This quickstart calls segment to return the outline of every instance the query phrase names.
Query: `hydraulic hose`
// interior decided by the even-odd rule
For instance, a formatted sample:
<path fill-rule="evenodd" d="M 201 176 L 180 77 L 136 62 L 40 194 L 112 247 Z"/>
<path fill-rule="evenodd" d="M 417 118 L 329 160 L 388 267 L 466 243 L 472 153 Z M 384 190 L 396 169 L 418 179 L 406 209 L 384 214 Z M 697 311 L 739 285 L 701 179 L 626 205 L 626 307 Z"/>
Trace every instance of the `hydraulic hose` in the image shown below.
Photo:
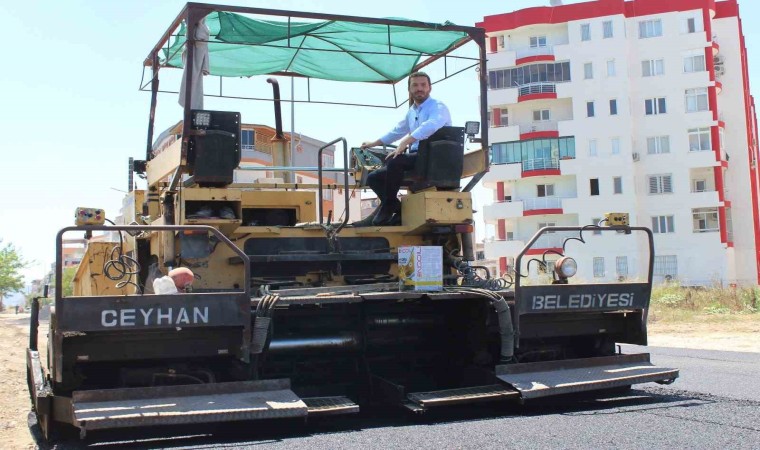
<path fill-rule="evenodd" d="M 461 287 L 446 288 L 447 291 L 472 293 L 487 298 L 496 311 L 497 315 L 501 345 L 500 346 L 500 363 L 506 363 L 513 362 L 514 358 L 514 331 L 510 308 L 504 297 L 494 292 L 485 289 Z"/>

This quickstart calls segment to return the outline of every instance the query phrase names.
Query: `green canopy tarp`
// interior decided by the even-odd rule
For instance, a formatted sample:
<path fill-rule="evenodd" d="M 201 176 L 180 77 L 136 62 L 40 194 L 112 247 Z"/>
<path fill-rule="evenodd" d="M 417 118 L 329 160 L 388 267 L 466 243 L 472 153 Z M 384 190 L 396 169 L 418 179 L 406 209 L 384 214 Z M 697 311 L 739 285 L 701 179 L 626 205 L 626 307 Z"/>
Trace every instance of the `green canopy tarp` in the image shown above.
<path fill-rule="evenodd" d="M 221 76 L 252 76 L 286 71 L 309 77 L 329 80 L 367 82 L 390 81 L 394 82 L 404 79 L 423 56 L 439 54 L 468 39 L 467 33 L 410 26 L 382 25 L 340 21 L 304 22 L 283 22 L 259 20 L 229 12 L 213 12 L 206 17 L 206 25 L 210 28 L 209 50 L 210 74 Z M 185 41 L 186 28 L 183 22 L 176 39 L 164 52 L 163 65 L 183 68 L 181 54 Z"/>

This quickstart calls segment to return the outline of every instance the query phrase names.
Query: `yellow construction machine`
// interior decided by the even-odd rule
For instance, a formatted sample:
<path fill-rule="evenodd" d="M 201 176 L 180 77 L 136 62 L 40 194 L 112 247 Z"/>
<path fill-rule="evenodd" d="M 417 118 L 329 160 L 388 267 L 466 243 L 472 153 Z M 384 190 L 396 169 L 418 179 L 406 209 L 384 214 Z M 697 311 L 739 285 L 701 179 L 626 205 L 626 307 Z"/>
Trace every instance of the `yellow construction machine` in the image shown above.
<path fill-rule="evenodd" d="M 615 342 L 646 344 L 646 316 L 651 288 L 652 239 L 650 230 L 619 224 L 594 230 L 647 234 L 650 254 L 648 279 L 641 282 L 586 285 L 569 282 L 575 263 L 569 256 L 557 267 L 553 284 L 521 286 L 521 259 L 539 235 L 555 228 L 542 229 L 517 258 L 515 278 L 497 277 L 474 265 L 472 189 L 488 169 L 486 36 L 483 29 L 455 25 L 188 3 L 155 45 L 146 59 L 151 100 L 146 157 L 130 163 L 130 174 L 145 178 L 145 188 L 129 192 L 121 224 L 105 224 L 103 211 L 78 209 L 77 224 L 58 233 L 57 274 L 46 362 L 39 357 L 36 318 L 27 355 L 31 398 L 45 437 L 68 427 L 84 432 L 104 429 L 356 413 L 360 407 L 389 403 L 418 413 L 439 406 L 473 402 L 515 400 L 676 379 L 678 370 L 654 368 L 647 355 L 617 355 Z M 421 145 L 417 167 L 408 174 L 400 225 L 352 227 L 350 193 L 363 189 L 367 173 L 382 164 L 383 149 L 361 149 L 340 136 L 315 151 L 315 167 L 293 166 L 282 130 L 277 77 L 290 76 L 309 79 L 405 87 L 407 75 L 435 63 L 444 65 L 443 79 L 458 74 L 448 66 L 456 57 L 465 62 L 462 71 L 479 84 L 479 121 L 445 128 Z M 241 114 L 201 108 L 195 83 L 206 63 L 212 77 L 248 77 L 266 87 L 263 76 L 272 84 L 275 124 L 268 167 L 241 165 Z M 160 72 L 183 68 L 184 117 L 171 143 L 153 145 Z M 113 239 L 91 239 L 74 281 L 74 296 L 62 296 L 61 242 L 65 233 L 110 233 Z M 191 268 L 196 278 L 191 291 L 155 292 L 153 282 L 177 267 Z M 323 192 L 336 191 L 342 219 L 324 210 Z M 253 182 L 235 182 L 235 170 L 271 171 Z M 343 167 L 325 167 L 321 155 L 334 145 Z M 297 182 L 295 172 L 316 172 L 316 183 Z M 475 56 L 456 56 L 468 48 Z M 465 153 L 466 141 L 478 146 Z M 407 97 L 392 106 L 404 107 Z M 324 173 L 336 174 L 330 183 Z"/>

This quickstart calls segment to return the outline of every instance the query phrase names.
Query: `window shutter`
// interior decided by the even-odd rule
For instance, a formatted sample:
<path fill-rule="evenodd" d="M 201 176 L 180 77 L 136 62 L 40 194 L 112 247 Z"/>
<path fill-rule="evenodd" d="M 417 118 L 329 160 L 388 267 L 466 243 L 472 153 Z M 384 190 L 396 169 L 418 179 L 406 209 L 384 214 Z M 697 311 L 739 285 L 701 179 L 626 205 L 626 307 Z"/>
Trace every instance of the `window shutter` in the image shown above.
<path fill-rule="evenodd" d="M 652 176 L 650 177 L 649 178 L 649 193 L 652 194 L 656 194 L 659 192 L 658 185 L 659 185 L 657 176 Z"/>
<path fill-rule="evenodd" d="M 662 192 L 668 193 L 672 193 L 672 186 L 671 179 L 672 179 L 671 175 L 664 175 L 666 176 L 662 176 Z"/>

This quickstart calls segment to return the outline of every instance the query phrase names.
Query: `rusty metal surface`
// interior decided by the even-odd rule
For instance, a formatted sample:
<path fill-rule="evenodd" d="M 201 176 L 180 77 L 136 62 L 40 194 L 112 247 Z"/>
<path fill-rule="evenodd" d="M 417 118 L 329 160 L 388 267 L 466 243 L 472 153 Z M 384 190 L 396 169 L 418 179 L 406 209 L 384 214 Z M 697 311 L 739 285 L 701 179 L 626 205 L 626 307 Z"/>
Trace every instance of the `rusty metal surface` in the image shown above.
<path fill-rule="evenodd" d="M 526 399 L 624 386 L 642 383 L 673 380 L 679 376 L 679 371 L 675 369 L 655 367 L 650 361 L 649 354 L 634 354 L 605 357 L 496 366 L 497 378 L 507 383 L 519 391 L 522 397 Z"/>
<path fill-rule="evenodd" d="M 302 399 L 308 409 L 308 416 L 336 415 L 341 414 L 352 414 L 360 412 L 360 407 L 353 401 L 347 397 L 343 396 L 335 396 L 333 397 L 318 397 L 304 398 Z"/>
<path fill-rule="evenodd" d="M 307 415 L 307 405 L 288 388 L 277 389 L 288 384 L 287 380 L 267 380 L 246 382 L 164 387 L 74 392 L 72 404 L 73 424 L 85 430 L 107 429 L 129 427 L 186 424 L 261 419 L 303 417 Z"/>
<path fill-rule="evenodd" d="M 438 406 L 488 401 L 505 400 L 512 398 L 518 398 L 520 394 L 516 391 L 502 385 L 488 385 L 484 386 L 479 386 L 446 390 L 425 392 L 412 393 L 408 394 L 408 399 L 415 403 L 424 406 L 422 407 Z"/>

